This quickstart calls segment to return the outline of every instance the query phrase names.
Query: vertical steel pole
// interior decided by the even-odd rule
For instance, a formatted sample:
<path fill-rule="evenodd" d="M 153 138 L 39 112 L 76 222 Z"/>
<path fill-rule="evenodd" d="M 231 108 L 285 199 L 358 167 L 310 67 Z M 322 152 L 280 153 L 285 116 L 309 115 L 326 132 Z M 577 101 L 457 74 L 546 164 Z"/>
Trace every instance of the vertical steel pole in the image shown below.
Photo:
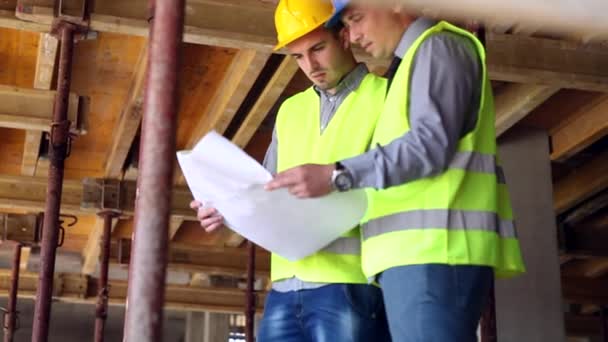
<path fill-rule="evenodd" d="M 248 256 L 247 279 L 247 296 L 246 311 L 245 313 L 246 317 L 246 342 L 254 342 L 254 322 L 256 301 L 254 285 L 255 279 L 255 244 L 249 240 L 248 247 Z"/>
<path fill-rule="evenodd" d="M 37 290 L 32 337 L 32 342 L 46 342 L 48 338 L 55 260 L 59 229 L 59 217 L 64 171 L 64 162 L 67 154 L 69 141 L 69 129 L 70 123 L 67 116 L 69 96 L 71 83 L 71 74 L 75 28 L 72 24 L 62 23 L 61 28 L 61 46 L 58 73 L 58 82 L 55 100 L 53 122 L 50 134 L 50 165 L 48 173 L 48 185 L 41 248 L 41 265 Z"/>
<path fill-rule="evenodd" d="M 98 280 L 98 299 L 96 307 L 95 335 L 94 342 L 104 342 L 104 337 L 105 323 L 107 318 L 108 298 L 108 277 L 110 252 L 112 221 L 116 214 L 112 212 L 103 212 L 98 215 L 104 218 L 104 227 L 101 245 L 101 253 L 100 272 Z"/>
<path fill-rule="evenodd" d="M 176 120 L 178 107 L 177 87 L 178 63 L 183 33 L 184 15 L 184 0 L 158 0 L 150 2 L 156 10 L 151 32 L 149 65 L 146 86 L 138 183 L 135 225 L 135 242 L 133 248 L 127 303 L 128 307 L 125 324 L 125 340 L 131 342 L 157 342 L 162 341 L 163 308 L 166 277 L 169 220 L 171 205 L 173 170 L 175 151 Z"/>
<path fill-rule="evenodd" d="M 13 342 L 17 319 L 17 299 L 19 279 L 21 254 L 22 246 L 20 243 L 16 243 L 14 249 L 13 263 L 12 268 L 11 281 L 11 285 L 8 300 L 8 305 L 7 312 L 4 323 L 4 342 Z"/>

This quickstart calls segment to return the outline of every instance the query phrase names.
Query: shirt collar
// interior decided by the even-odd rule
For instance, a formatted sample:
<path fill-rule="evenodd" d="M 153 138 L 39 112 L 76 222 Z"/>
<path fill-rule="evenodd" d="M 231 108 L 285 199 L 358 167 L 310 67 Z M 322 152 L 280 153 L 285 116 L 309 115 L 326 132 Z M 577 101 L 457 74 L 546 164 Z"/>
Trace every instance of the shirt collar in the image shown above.
<path fill-rule="evenodd" d="M 427 18 L 419 17 L 406 29 L 394 53 L 395 57 L 403 58 L 408 50 L 417 39 L 427 30 L 433 26 L 437 24 L 437 21 Z"/>
<path fill-rule="evenodd" d="M 340 95 L 345 93 L 349 93 L 357 89 L 362 81 L 369 72 L 369 70 L 364 63 L 358 63 L 354 69 L 352 70 L 341 80 L 336 88 L 336 92 L 334 95 L 330 94 L 325 91 L 320 89 L 316 86 L 313 87 L 317 93 L 329 98 Z"/>

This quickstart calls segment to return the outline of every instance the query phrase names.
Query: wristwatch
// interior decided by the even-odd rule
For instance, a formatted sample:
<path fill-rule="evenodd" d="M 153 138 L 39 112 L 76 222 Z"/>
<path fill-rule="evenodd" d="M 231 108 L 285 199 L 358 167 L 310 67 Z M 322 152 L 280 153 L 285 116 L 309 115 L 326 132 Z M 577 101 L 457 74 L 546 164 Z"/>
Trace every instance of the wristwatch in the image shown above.
<path fill-rule="evenodd" d="M 332 173 L 331 179 L 332 187 L 336 190 L 342 192 L 352 189 L 353 185 L 353 178 L 349 171 L 339 162 L 336 162 L 335 169 Z"/>

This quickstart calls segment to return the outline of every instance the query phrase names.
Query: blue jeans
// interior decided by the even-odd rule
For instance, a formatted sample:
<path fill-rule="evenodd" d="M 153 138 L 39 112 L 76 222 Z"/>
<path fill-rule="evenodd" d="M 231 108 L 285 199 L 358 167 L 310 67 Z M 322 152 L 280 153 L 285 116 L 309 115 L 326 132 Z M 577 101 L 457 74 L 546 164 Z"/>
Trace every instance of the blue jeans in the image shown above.
<path fill-rule="evenodd" d="M 257 342 L 379 342 L 390 341 L 381 292 L 379 288 L 370 285 L 354 284 L 331 284 L 316 289 L 285 292 L 270 291 L 266 299 L 264 315 L 259 328 Z"/>
<path fill-rule="evenodd" d="M 493 280 L 493 271 L 490 267 L 478 266 L 454 266 L 434 264 L 393 267 L 385 271 L 380 275 L 379 280 L 383 292 L 389 326 L 393 342 L 472 342 L 477 341 L 476 330 L 481 313 L 487 301 L 488 294 Z"/>

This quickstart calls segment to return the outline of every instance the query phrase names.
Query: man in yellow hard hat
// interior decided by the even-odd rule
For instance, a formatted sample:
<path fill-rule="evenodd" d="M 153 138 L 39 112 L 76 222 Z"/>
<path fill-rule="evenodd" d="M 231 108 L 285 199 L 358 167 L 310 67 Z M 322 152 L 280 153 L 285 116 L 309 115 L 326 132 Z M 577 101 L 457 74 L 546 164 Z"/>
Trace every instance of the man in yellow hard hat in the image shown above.
<path fill-rule="evenodd" d="M 348 38 L 340 28 L 326 29 L 323 24 L 331 17 L 333 10 L 331 3 L 326 0 L 280 0 L 275 13 L 275 22 L 278 35 L 277 50 L 285 47 L 314 86 L 284 101 L 279 110 L 272 141 L 265 158 L 265 167 L 274 173 L 305 163 L 330 163 L 360 154 L 368 149 L 379 113 L 386 93 L 386 80 L 370 73 L 364 64 L 357 64 L 349 47 Z M 277 255 L 272 255 L 271 269 L 272 289 L 266 300 L 264 316 L 259 328 L 258 342 L 349 342 L 390 341 L 381 292 L 377 286 L 369 285 L 361 269 L 360 256 L 360 229 L 356 227 L 315 254 L 298 261 L 291 262 Z M 198 217 L 205 230 L 212 230 L 222 225 L 223 219 L 215 209 L 203 208 L 201 203 L 193 202 L 192 207 L 198 210 Z M 344 189 L 348 181 L 339 169 L 332 176 L 332 184 L 337 189 Z M 292 194 L 299 195 L 299 189 L 293 189 Z"/>
<path fill-rule="evenodd" d="M 505 277 L 522 273 L 524 268 L 505 179 L 496 157 L 495 117 L 491 85 L 488 79 L 484 47 L 472 33 L 447 23 L 414 16 L 399 8 L 385 8 L 374 5 L 354 4 L 347 0 L 335 0 L 336 18 L 348 27 L 351 42 L 359 45 L 376 58 L 393 58 L 386 103 L 378 121 L 370 152 L 340 161 L 352 180 L 353 188 L 369 188 L 369 207 L 362 225 L 362 267 L 366 276 L 375 277 L 382 287 L 393 342 L 411 342 L 476 341 L 477 324 L 494 276 Z M 269 188 L 310 189 L 304 197 L 320 196 L 330 192 L 327 174 L 336 167 L 331 162 L 299 166 L 276 176 Z"/>

